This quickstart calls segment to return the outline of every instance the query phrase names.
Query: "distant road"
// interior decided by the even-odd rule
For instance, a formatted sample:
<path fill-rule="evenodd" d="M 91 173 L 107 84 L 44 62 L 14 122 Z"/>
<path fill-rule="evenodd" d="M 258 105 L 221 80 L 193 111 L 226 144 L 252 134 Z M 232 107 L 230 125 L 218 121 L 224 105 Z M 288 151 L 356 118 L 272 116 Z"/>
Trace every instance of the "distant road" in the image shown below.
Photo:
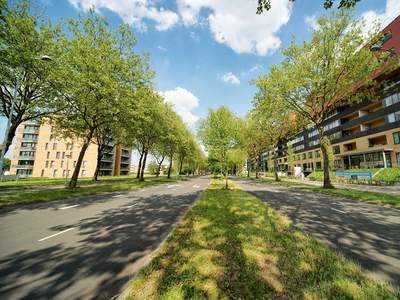
<path fill-rule="evenodd" d="M 381 281 L 388 282 L 400 292 L 400 210 L 354 200 L 348 198 L 304 190 L 297 188 L 290 188 L 269 183 L 237 178 L 231 178 L 236 184 L 274 209 L 280 214 L 285 216 L 295 225 L 302 228 L 308 234 L 332 248 L 339 250 L 349 259 L 361 265 L 363 271 L 369 276 Z"/>
<path fill-rule="evenodd" d="M 205 177 L 197 177 L 189 180 L 141 189 L 79 197 L 54 201 L 8 207 L 0 210 L 0 299 L 109 299 L 121 292 L 149 256 L 161 243 L 200 196 L 212 180 Z"/>

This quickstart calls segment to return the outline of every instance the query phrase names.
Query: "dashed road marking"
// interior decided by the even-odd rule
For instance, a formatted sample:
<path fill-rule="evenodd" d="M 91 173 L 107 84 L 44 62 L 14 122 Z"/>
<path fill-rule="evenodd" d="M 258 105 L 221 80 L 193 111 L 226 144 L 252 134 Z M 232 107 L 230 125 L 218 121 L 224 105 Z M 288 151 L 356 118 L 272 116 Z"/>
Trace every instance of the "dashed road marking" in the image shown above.
<path fill-rule="evenodd" d="M 39 242 L 49 239 L 58 235 L 62 234 L 71 230 L 75 228 L 70 228 L 68 229 L 67 229 L 58 233 L 52 235 L 39 240 L 37 241 Z"/>
<path fill-rule="evenodd" d="M 347 214 L 347 212 L 346 212 L 332 208 L 329 209 L 331 209 L 339 212 L 345 214 Z"/>
<path fill-rule="evenodd" d="M 62 210 L 71 208 L 81 206 L 79 205 L 71 205 L 73 206 L 69 206 L 60 208 Z"/>

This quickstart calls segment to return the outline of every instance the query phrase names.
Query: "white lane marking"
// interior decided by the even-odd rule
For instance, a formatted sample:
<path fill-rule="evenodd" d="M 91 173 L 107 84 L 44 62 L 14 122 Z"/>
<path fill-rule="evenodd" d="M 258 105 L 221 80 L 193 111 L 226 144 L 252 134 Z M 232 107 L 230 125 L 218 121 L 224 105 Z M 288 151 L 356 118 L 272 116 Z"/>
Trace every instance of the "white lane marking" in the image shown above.
<path fill-rule="evenodd" d="M 112 197 L 115 198 L 123 196 L 122 194 L 118 195 Z"/>
<path fill-rule="evenodd" d="M 199 188 L 201 186 L 196 185 L 192 186 L 195 188 Z"/>
<path fill-rule="evenodd" d="M 347 214 L 347 212 L 346 212 L 332 208 L 331 209 L 339 212 L 345 214 Z"/>
<path fill-rule="evenodd" d="M 180 187 L 183 185 L 168 185 L 168 188 L 176 187 Z"/>
<path fill-rule="evenodd" d="M 126 207 L 129 208 L 130 208 L 137 205 L 138 204 L 133 204 L 133 205 Z"/>
<path fill-rule="evenodd" d="M 71 205 L 73 206 L 69 206 L 60 208 L 62 210 L 71 208 L 81 206 L 79 205 Z"/>
<path fill-rule="evenodd" d="M 68 229 L 63 231 L 52 235 L 39 240 L 37 241 L 40 242 L 56 236 L 62 234 L 71 230 L 75 228 L 70 228 Z"/>

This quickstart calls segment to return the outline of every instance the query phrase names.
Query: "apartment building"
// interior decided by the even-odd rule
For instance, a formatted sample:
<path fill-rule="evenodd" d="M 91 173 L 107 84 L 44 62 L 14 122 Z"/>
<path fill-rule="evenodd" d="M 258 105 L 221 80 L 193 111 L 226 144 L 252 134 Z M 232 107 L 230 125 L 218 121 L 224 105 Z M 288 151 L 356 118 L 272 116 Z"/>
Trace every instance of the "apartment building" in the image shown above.
<path fill-rule="evenodd" d="M 387 80 L 389 84 L 382 84 L 378 95 L 380 100 L 373 102 L 365 100 L 350 106 L 339 107 L 334 111 L 323 121 L 324 133 L 330 141 L 335 159 L 330 168 L 339 169 L 376 168 L 387 167 L 400 167 L 400 66 L 389 75 L 379 75 L 376 79 L 380 81 Z M 287 171 L 288 167 L 286 154 L 288 143 L 292 144 L 296 157 L 296 166 L 301 168 L 305 173 L 323 168 L 322 155 L 319 144 L 318 130 L 311 125 L 294 136 L 281 142 L 278 146 L 278 167 L 280 171 Z M 399 16 L 383 30 L 384 37 L 380 42 L 383 48 L 393 50 L 400 54 L 400 16 Z M 267 168 L 265 159 L 260 162 L 259 169 Z"/>
<path fill-rule="evenodd" d="M 11 163 L 10 175 L 19 175 L 23 177 L 39 177 L 60 178 L 71 177 L 75 167 L 81 149 L 79 140 L 61 139 L 54 134 L 54 127 L 48 124 L 43 124 L 33 121 L 29 121 L 21 124 L 17 129 L 15 146 Z M 129 175 L 131 156 L 131 149 L 119 148 L 113 144 L 108 146 L 102 158 L 99 172 L 99 176 L 114 176 Z M 79 177 L 93 177 L 97 163 L 97 145 L 90 144 L 85 154 L 79 175 Z"/>

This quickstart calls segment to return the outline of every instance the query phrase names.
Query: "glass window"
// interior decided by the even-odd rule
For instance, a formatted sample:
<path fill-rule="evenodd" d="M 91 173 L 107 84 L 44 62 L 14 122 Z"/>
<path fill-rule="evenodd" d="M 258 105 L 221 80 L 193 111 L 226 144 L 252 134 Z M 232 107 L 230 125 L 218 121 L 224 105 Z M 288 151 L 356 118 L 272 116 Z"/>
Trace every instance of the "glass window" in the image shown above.
<path fill-rule="evenodd" d="M 313 157 L 312 152 L 308 152 L 308 158 L 312 158 Z"/>
<path fill-rule="evenodd" d="M 65 157 L 65 152 L 62 152 L 62 159 L 66 158 Z"/>
<path fill-rule="evenodd" d="M 86 168 L 87 162 L 88 161 L 83 161 L 83 168 Z"/>
<path fill-rule="evenodd" d="M 316 152 L 315 150 L 315 156 L 316 158 L 321 156 L 320 151 L 321 150 L 317 150 Z"/>
<path fill-rule="evenodd" d="M 63 168 L 64 161 L 61 161 L 61 168 Z"/>
<path fill-rule="evenodd" d="M 53 146 L 53 150 L 57 150 L 57 143 L 54 143 Z"/>
<path fill-rule="evenodd" d="M 50 157 L 50 152 L 47 152 L 47 159 L 51 158 Z"/>
<path fill-rule="evenodd" d="M 397 166 L 398 165 L 400 165 L 400 153 L 396 153 Z"/>
<path fill-rule="evenodd" d="M 74 143 L 72 143 L 71 145 L 71 149 L 72 151 L 74 147 Z"/>
<path fill-rule="evenodd" d="M 332 148 L 333 154 L 340 154 L 340 146 L 335 146 L 333 147 Z"/>
<path fill-rule="evenodd" d="M 54 178 L 57 178 L 58 174 L 58 170 L 54 170 Z"/>
<path fill-rule="evenodd" d="M 50 138 L 49 140 L 52 141 L 53 137 L 53 135 L 51 133 Z"/>
<path fill-rule="evenodd" d="M 44 175 L 44 170 L 41 170 L 41 177 L 45 176 Z"/>
<path fill-rule="evenodd" d="M 300 160 L 300 155 L 297 155 L 297 160 Z"/>
<path fill-rule="evenodd" d="M 53 168 L 55 165 L 55 161 L 51 161 L 50 167 Z"/>
<path fill-rule="evenodd" d="M 56 155 L 56 159 L 60 159 L 60 152 L 57 152 Z"/>
<path fill-rule="evenodd" d="M 322 169 L 322 167 L 321 162 L 316 162 L 316 169 Z"/>
<path fill-rule="evenodd" d="M 49 162 L 50 161 L 46 161 L 45 167 L 48 168 Z"/>
<path fill-rule="evenodd" d="M 303 152 L 302 157 L 303 160 L 306 159 L 306 154 L 304 153 Z"/>
<path fill-rule="evenodd" d="M 46 143 L 45 148 L 46 151 L 48 148 L 48 143 Z"/>
<path fill-rule="evenodd" d="M 393 133 L 394 144 L 399 144 L 400 142 L 400 132 L 397 132 Z"/>
<path fill-rule="evenodd" d="M 85 177 L 86 175 L 86 170 L 82 170 L 82 177 Z"/>
<path fill-rule="evenodd" d="M 51 129 L 51 133 L 55 132 L 54 131 L 54 126 L 52 126 Z"/>
<path fill-rule="evenodd" d="M 55 141 L 58 141 L 59 139 L 59 137 L 57 135 L 55 138 Z"/>
<path fill-rule="evenodd" d="M 66 150 L 69 150 L 69 144 L 66 145 Z"/>
<path fill-rule="evenodd" d="M 63 177 L 67 176 L 66 175 L 66 170 L 63 170 Z"/>
<path fill-rule="evenodd" d="M 76 161 L 74 161 L 73 166 L 75 169 L 76 165 Z"/>

